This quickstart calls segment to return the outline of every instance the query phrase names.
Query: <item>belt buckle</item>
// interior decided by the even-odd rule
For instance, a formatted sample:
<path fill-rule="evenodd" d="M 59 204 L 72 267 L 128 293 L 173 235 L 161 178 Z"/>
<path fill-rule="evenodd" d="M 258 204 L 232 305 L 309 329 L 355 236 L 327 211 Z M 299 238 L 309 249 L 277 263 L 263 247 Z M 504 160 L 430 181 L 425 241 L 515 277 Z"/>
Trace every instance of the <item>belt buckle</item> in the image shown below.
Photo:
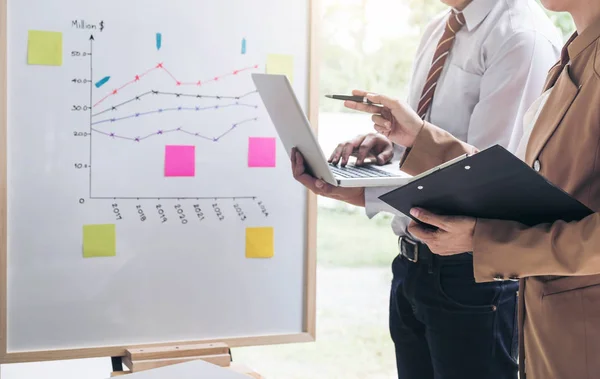
<path fill-rule="evenodd" d="M 401 241 L 400 245 L 401 253 L 406 259 L 414 263 L 418 262 L 419 254 L 419 247 L 417 243 L 413 241 L 406 238 L 401 237 Z M 414 257 L 410 257 L 406 254 L 404 253 L 402 245 L 403 241 L 413 246 Z"/>

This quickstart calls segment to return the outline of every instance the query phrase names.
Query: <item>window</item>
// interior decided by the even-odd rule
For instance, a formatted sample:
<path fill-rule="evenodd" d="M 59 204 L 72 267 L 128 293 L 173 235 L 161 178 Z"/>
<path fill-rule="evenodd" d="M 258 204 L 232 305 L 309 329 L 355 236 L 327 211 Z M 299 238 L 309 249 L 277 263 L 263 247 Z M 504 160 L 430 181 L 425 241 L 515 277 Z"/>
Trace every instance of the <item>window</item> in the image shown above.
<path fill-rule="evenodd" d="M 397 252 L 396 239 L 391 231 L 389 215 L 378 215 L 373 221 L 366 218 L 364 210 L 320 197 L 318 224 L 317 339 L 315 343 L 233 349 L 233 358 L 253 367 L 268 378 L 304 379 L 363 378 L 393 378 L 396 374 L 394 351 L 388 332 L 388 303 L 391 274 L 390 264 Z M 405 98 L 413 60 L 422 31 L 430 19 L 446 7 L 438 0 L 322 0 L 320 103 L 319 140 L 326 154 L 332 152 L 336 145 L 357 135 L 373 131 L 370 116 L 361 114 L 345 109 L 340 101 L 324 98 L 325 94 L 348 93 L 353 89 L 363 89 Z M 549 13 L 567 39 L 573 30 L 573 24 L 569 15 Z"/>

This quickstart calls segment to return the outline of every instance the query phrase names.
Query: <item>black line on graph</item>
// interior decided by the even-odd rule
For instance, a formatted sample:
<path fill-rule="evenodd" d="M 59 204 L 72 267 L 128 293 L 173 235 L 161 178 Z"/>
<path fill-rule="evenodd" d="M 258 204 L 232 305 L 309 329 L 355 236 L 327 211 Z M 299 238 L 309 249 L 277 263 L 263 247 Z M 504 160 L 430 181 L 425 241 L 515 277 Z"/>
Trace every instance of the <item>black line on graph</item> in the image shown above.
<path fill-rule="evenodd" d="M 202 99 L 232 100 L 239 100 L 258 92 L 256 90 L 247 93 L 240 96 L 225 96 L 213 95 L 191 94 L 158 91 L 154 90 L 150 90 L 121 103 L 114 105 L 92 115 L 92 118 L 108 112 L 115 111 L 120 107 L 127 104 L 137 100 L 141 100 L 141 98 L 146 96 L 150 94 L 157 95 L 166 95 L 178 97 L 186 97 Z"/>

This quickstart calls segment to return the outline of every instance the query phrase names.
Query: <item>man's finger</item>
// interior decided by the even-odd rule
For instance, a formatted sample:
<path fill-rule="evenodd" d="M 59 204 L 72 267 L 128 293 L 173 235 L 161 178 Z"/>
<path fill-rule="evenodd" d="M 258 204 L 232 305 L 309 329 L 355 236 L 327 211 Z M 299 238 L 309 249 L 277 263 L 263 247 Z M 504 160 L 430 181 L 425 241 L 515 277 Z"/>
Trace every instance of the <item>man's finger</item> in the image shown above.
<path fill-rule="evenodd" d="M 317 183 L 317 179 L 306 173 L 302 173 L 302 174 L 295 177 L 295 179 L 308 189 L 317 194 L 319 194 L 320 190 L 317 186 L 316 181 Z"/>
<path fill-rule="evenodd" d="M 400 105 L 399 101 L 388 97 L 384 95 L 374 94 L 368 94 L 366 95 L 367 99 L 376 104 L 380 104 L 390 109 L 395 109 L 400 107 Z"/>
<path fill-rule="evenodd" d="M 376 141 L 374 137 L 370 135 L 366 137 L 360 145 L 358 149 L 358 151 L 356 155 L 357 160 L 356 161 L 356 165 L 361 165 L 365 162 L 364 161 L 368 156 L 373 155 L 372 152 L 374 146 Z"/>
<path fill-rule="evenodd" d="M 382 125 L 382 126 L 390 128 L 392 125 L 390 121 L 382 116 L 378 114 L 372 116 L 372 121 L 376 124 Z"/>
<path fill-rule="evenodd" d="M 408 231 L 414 236 L 426 244 L 434 240 L 436 231 L 419 224 L 412 220 L 408 227 Z"/>
<path fill-rule="evenodd" d="M 361 90 L 356 89 L 352 91 L 352 95 L 357 96 L 363 96 L 363 97 L 367 96 L 368 92 Z"/>
<path fill-rule="evenodd" d="M 292 155 L 292 169 L 293 175 L 295 178 L 301 175 L 305 172 L 304 161 L 302 155 L 295 149 L 294 148 Z"/>
<path fill-rule="evenodd" d="M 295 148 L 292 148 L 290 155 L 291 168 L 294 179 L 296 176 L 296 155 Z"/>
<path fill-rule="evenodd" d="M 382 109 L 382 108 L 376 105 L 367 104 L 359 103 L 352 101 L 344 101 L 344 106 L 348 108 L 364 112 L 374 114 L 380 114 Z"/>
<path fill-rule="evenodd" d="M 329 162 L 334 164 L 336 165 L 338 164 L 341 157 L 342 152 L 344 147 L 344 144 L 339 144 L 334 151 L 331 156 Z"/>
<path fill-rule="evenodd" d="M 344 166 L 348 164 L 349 158 L 353 153 L 355 150 L 355 145 L 354 147 L 352 143 L 347 143 L 344 147 L 342 151 L 341 158 L 341 165 Z"/>
<path fill-rule="evenodd" d="M 319 188 L 318 188 L 316 183 L 317 179 L 307 173 L 306 172 L 303 158 L 300 152 L 296 151 L 294 155 L 293 174 L 294 178 L 299 182 L 310 190 L 316 193 L 319 192 Z"/>
<path fill-rule="evenodd" d="M 413 208 L 410 212 L 412 216 L 418 219 L 424 223 L 434 226 L 447 232 L 449 228 L 449 218 L 444 216 L 437 215 L 431 212 L 424 210 L 420 208 Z"/>
<path fill-rule="evenodd" d="M 325 195 L 329 194 L 333 191 L 334 187 L 328 183 L 324 182 L 323 180 L 317 179 L 315 182 L 316 190 L 317 188 L 317 193 L 321 195 Z"/>
<path fill-rule="evenodd" d="M 314 193 L 318 195 L 322 195 L 331 193 L 333 191 L 334 187 L 327 183 L 321 180 L 314 177 L 306 172 L 302 155 L 297 151 L 293 155 L 293 170 L 294 178 L 304 186 Z"/>
<path fill-rule="evenodd" d="M 350 156 L 355 155 L 356 152 L 361 144 L 363 144 L 365 139 L 368 135 L 359 135 L 346 144 L 342 149 L 341 156 L 342 161 L 342 165 L 346 165 L 349 160 Z"/>
<path fill-rule="evenodd" d="M 389 144 L 391 145 L 386 145 L 385 149 L 377 155 L 376 159 L 378 164 L 383 165 L 387 163 L 392 159 L 394 154 L 394 150 L 393 145 Z"/>
<path fill-rule="evenodd" d="M 374 123 L 374 126 L 376 130 L 384 130 L 388 132 L 388 133 L 391 132 L 391 127 L 388 127 L 383 124 L 378 123 Z"/>
<path fill-rule="evenodd" d="M 379 133 L 383 135 L 388 138 L 389 138 L 390 132 L 390 130 L 381 127 L 375 124 L 374 125 L 374 129 Z"/>

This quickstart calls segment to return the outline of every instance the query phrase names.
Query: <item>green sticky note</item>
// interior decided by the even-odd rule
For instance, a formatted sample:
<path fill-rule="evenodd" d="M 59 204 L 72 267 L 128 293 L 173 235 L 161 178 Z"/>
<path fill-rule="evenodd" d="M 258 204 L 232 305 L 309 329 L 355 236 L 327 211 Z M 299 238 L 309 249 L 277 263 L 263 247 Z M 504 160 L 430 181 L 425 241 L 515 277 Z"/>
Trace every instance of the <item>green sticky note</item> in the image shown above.
<path fill-rule="evenodd" d="M 277 54 L 269 54 L 267 58 L 266 73 L 271 74 L 283 74 L 287 76 L 290 83 L 293 83 L 293 77 L 294 67 L 293 56 L 289 55 Z"/>
<path fill-rule="evenodd" d="M 84 258 L 116 256 L 116 229 L 114 224 L 101 224 L 97 225 L 83 225 L 83 254 Z"/>
<path fill-rule="evenodd" d="M 246 258 L 272 258 L 274 255 L 274 231 L 272 227 L 255 227 L 255 228 L 246 228 Z"/>
<path fill-rule="evenodd" d="M 28 64 L 33 65 L 43 65 L 62 66 L 63 48 L 62 32 L 55 32 L 31 30 L 28 33 Z"/>

